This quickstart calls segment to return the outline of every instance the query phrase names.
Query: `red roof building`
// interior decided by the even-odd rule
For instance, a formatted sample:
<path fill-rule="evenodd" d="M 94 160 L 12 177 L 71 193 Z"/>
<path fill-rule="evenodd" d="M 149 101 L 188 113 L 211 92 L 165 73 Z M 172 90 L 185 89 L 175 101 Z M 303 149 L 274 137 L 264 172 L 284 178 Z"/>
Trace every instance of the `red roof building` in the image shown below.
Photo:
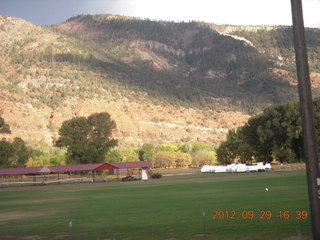
<path fill-rule="evenodd" d="M 110 164 L 106 163 L 96 163 L 92 164 L 85 164 L 71 165 L 57 166 L 49 167 L 52 171 L 57 173 L 60 172 L 69 172 L 88 171 L 100 170 L 109 169 L 117 169 L 117 168 Z"/>
<path fill-rule="evenodd" d="M 31 174 L 52 173 L 73 172 L 88 171 L 92 171 L 110 169 L 117 169 L 140 168 L 147 168 L 152 166 L 151 162 L 149 161 L 142 161 L 140 162 L 129 162 L 107 163 L 99 163 L 87 164 L 67 165 L 61 166 L 39 167 L 17 168 L 0 168 L 0 176 L 9 175 L 22 175 Z"/>
<path fill-rule="evenodd" d="M 28 168 L 0 168 L 0 176 L 3 175 L 23 175 L 28 174 L 45 173 L 49 173 L 53 171 L 48 167 L 30 167 Z"/>

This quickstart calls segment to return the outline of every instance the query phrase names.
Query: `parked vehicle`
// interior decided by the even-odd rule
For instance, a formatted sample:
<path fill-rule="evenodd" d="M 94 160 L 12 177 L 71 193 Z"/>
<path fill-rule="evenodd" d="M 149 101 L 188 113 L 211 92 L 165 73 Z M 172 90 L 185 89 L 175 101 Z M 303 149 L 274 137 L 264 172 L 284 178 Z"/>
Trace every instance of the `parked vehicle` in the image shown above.
<path fill-rule="evenodd" d="M 138 180 L 132 176 L 127 176 L 123 178 L 122 177 L 122 181 L 133 181 Z"/>

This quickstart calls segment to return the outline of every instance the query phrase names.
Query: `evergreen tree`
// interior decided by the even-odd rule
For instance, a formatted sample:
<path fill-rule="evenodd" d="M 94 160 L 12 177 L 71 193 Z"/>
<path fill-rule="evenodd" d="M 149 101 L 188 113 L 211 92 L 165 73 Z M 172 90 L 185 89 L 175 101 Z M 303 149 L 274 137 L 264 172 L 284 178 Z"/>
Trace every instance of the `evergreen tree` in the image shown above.
<path fill-rule="evenodd" d="M 5 121 L 1 116 L 0 119 L 0 134 L 3 133 L 10 134 L 11 132 L 9 125 L 5 123 Z"/>

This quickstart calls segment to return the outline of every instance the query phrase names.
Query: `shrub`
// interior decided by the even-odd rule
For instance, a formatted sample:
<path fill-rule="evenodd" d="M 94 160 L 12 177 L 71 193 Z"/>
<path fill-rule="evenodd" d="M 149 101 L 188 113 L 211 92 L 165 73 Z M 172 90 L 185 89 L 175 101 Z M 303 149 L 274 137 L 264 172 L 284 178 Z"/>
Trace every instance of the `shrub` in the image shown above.
<path fill-rule="evenodd" d="M 192 161 L 192 158 L 190 154 L 187 153 L 175 152 L 161 151 L 154 154 L 153 159 L 154 163 L 154 167 L 166 168 L 175 167 L 185 167 L 190 165 Z"/>
<path fill-rule="evenodd" d="M 158 172 L 154 173 L 151 175 L 152 180 L 153 179 L 158 179 L 162 177 L 162 174 Z"/>
<path fill-rule="evenodd" d="M 192 157 L 192 166 L 195 167 L 199 167 L 205 165 L 214 165 L 218 163 L 215 152 L 211 151 L 203 150 L 199 150 L 195 152 Z"/>

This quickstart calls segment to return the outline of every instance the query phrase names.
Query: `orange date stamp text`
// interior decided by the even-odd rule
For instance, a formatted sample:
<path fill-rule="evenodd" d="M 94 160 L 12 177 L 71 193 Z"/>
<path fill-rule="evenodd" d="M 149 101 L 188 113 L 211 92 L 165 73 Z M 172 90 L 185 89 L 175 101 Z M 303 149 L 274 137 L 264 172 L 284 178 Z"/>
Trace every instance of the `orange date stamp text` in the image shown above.
<path fill-rule="evenodd" d="M 265 210 L 244 210 L 240 211 L 232 210 L 216 210 L 212 211 L 212 219 L 214 220 L 231 219 L 229 220 L 242 219 L 255 219 L 268 220 L 274 218 L 282 219 L 286 220 L 287 219 L 291 219 L 304 220 L 308 218 L 308 211 L 306 210 L 281 210 L 277 211 Z"/>

